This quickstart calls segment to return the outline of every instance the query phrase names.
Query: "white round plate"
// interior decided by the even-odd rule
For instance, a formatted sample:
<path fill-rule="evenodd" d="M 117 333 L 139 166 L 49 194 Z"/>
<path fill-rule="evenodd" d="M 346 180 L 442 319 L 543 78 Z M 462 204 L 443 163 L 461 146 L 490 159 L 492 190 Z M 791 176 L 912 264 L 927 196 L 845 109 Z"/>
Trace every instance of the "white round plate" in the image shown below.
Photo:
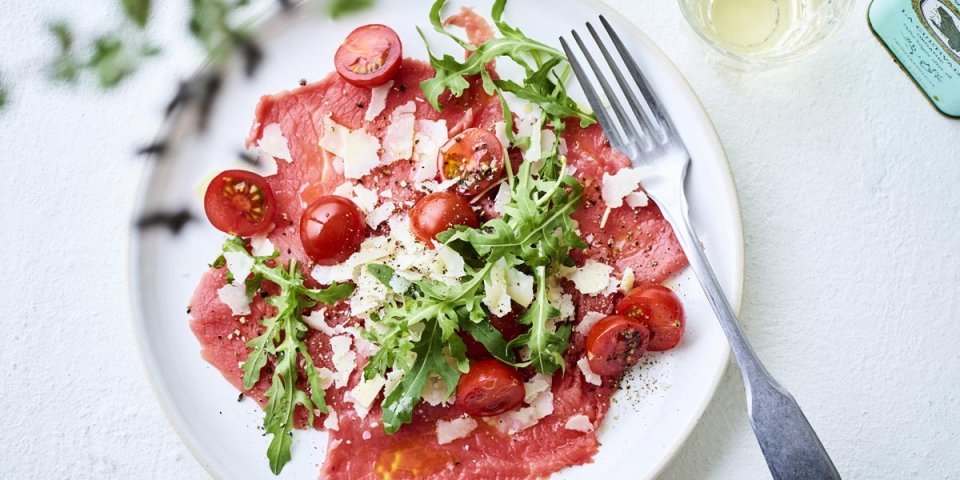
<path fill-rule="evenodd" d="M 253 401 L 237 401 L 238 392 L 199 356 L 199 344 L 189 328 L 186 308 L 200 276 L 219 252 L 223 235 L 201 221 L 188 223 L 179 236 L 158 228 L 133 233 L 131 259 L 135 329 L 149 376 L 170 421 L 201 464 L 215 477 L 234 479 L 271 478 L 265 454 L 268 440 L 258 428 L 263 414 Z M 401 37 L 406 57 L 426 58 L 426 51 L 414 27 L 420 25 L 435 46 L 449 45 L 428 26 L 428 2 L 380 0 L 369 10 L 334 21 L 325 17 L 322 5 L 309 4 L 260 24 L 257 36 L 266 54 L 256 77 L 246 79 L 237 60 L 228 69 L 204 135 L 189 127 L 186 114 L 169 127 L 169 149 L 162 159 L 146 166 L 138 213 L 187 207 L 199 219 L 205 218 L 196 186 L 213 173 L 236 165 L 260 95 L 297 87 L 299 79 L 318 80 L 333 69 L 332 53 L 349 31 L 361 24 L 382 23 L 392 26 Z M 728 360 L 728 345 L 691 272 L 685 271 L 669 282 L 682 297 L 687 313 L 687 335 L 678 349 L 652 357 L 653 363 L 633 371 L 630 390 L 619 391 L 599 435 L 602 446 L 593 463 L 561 471 L 555 478 L 641 479 L 654 477 L 678 450 L 708 405 Z M 619 30 L 664 101 L 694 159 L 687 187 L 692 215 L 720 281 L 734 305 L 739 305 L 743 272 L 742 234 L 736 193 L 725 155 L 709 118 L 677 69 L 636 27 L 606 6 L 594 0 L 552 0 L 548 9 L 542 3 L 514 0 L 507 5 L 505 19 L 532 37 L 557 45 L 559 36 L 603 13 Z M 292 460 L 282 472 L 281 478 L 315 478 L 326 454 L 324 432 L 296 432 Z M 485 15 L 490 2 L 473 3 Z"/>

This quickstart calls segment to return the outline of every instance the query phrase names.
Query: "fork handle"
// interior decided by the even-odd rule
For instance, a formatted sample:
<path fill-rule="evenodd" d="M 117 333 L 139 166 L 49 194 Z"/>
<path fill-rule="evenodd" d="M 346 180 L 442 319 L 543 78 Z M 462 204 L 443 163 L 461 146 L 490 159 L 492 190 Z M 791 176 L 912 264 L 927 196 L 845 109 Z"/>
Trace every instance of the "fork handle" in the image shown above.
<path fill-rule="evenodd" d="M 668 218 L 673 226 L 683 250 L 713 309 L 730 344 L 743 378 L 747 397 L 749 419 L 773 478 L 777 480 L 813 480 L 841 478 L 833 463 L 814 430 L 791 394 L 778 384 L 761 363 L 746 338 L 732 308 L 722 290 L 714 272 L 707 259 L 700 241 L 686 211 L 685 204 L 681 213 L 682 221 L 680 225 Z"/>

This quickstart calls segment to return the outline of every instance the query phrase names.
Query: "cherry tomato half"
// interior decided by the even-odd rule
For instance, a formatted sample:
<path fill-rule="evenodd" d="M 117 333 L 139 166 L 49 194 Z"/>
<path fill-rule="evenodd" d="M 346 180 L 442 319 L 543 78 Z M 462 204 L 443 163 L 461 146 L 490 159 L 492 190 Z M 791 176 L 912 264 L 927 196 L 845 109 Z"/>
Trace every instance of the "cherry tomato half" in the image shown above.
<path fill-rule="evenodd" d="M 461 376 L 457 390 L 456 405 L 471 416 L 494 416 L 515 409 L 522 404 L 525 394 L 523 384 L 517 372 L 514 368 L 496 360 L 492 359 L 471 363 L 469 372 Z"/>
<path fill-rule="evenodd" d="M 337 72 L 343 79 L 352 84 L 361 87 L 371 87 L 381 85 L 391 79 L 400 68 L 402 56 L 402 46 L 399 38 L 394 30 L 384 25 L 378 24 L 369 24 L 357 28 L 350 33 L 336 52 L 334 60 Z"/>
<path fill-rule="evenodd" d="M 436 192 L 427 195 L 418 201 L 409 212 L 412 232 L 417 238 L 432 247 L 437 234 L 458 225 L 465 225 L 475 228 L 479 226 L 479 221 L 476 214 L 463 198 L 453 193 L 447 192 Z"/>
<path fill-rule="evenodd" d="M 322 265 L 332 265 L 342 262 L 358 251 L 366 235 L 366 225 L 363 214 L 351 200 L 339 196 L 330 195 L 320 197 L 308 206 L 303 212 L 300 223 L 300 238 L 306 254 L 316 263 Z"/>
<path fill-rule="evenodd" d="M 628 368 L 636 364 L 646 351 L 650 336 L 649 330 L 639 322 L 626 316 L 607 316 L 599 321 L 589 330 L 586 341 L 586 351 L 590 369 L 595 373 L 602 376 L 613 376 L 620 375 Z"/>
<path fill-rule="evenodd" d="M 216 176 L 207 187 L 204 198 L 204 209 L 209 220 L 214 227 L 229 234 L 246 237 L 263 232 L 269 228 L 273 219 L 275 208 L 275 200 L 270 186 L 262 176 L 252 172 L 241 170 L 227 170 Z"/>
<path fill-rule="evenodd" d="M 504 175 L 504 163 L 502 146 L 494 134 L 479 128 L 469 128 L 452 138 L 439 150 L 438 159 L 438 168 L 444 180 L 459 179 L 455 186 L 456 191 L 465 197 L 472 198 L 483 193 L 491 188 Z"/>
<path fill-rule="evenodd" d="M 685 320 L 684 311 L 680 300 L 672 290 L 660 284 L 647 284 L 633 288 L 616 307 L 616 313 L 634 318 L 647 326 L 651 333 L 651 339 L 648 347 L 649 351 L 664 351 L 675 347 L 681 340 L 684 332 Z"/>

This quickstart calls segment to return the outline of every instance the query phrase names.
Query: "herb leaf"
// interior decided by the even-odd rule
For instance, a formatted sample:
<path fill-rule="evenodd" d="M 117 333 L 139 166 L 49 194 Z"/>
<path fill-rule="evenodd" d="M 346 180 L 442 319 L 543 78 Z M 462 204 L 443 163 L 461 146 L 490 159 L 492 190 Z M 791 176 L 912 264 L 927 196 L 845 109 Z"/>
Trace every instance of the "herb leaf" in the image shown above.
<path fill-rule="evenodd" d="M 329 5 L 327 11 L 331 18 L 336 19 L 346 14 L 355 12 L 370 8 L 374 5 L 374 0 L 333 0 Z"/>
<path fill-rule="evenodd" d="M 242 239 L 235 237 L 224 241 L 223 251 L 248 255 L 253 262 L 251 277 L 247 282 L 258 287 L 264 280 L 279 286 L 279 293 L 266 298 L 266 302 L 277 310 L 275 315 L 261 319 L 262 333 L 246 343 L 251 350 L 241 366 L 244 389 L 249 390 L 260 380 L 261 372 L 271 358 L 274 366 L 270 386 L 264 395 L 269 399 L 264 409 L 264 430 L 273 437 L 266 453 L 271 471 L 277 475 L 290 459 L 295 410 L 298 405 L 304 407 L 308 413 L 308 423 L 312 424 L 315 410 L 326 413 L 327 409 L 322 382 L 304 341 L 307 329 L 302 317 L 302 311 L 323 302 L 331 305 L 353 293 L 353 285 L 335 283 L 326 289 L 309 289 L 303 283 L 303 276 L 295 260 L 291 260 L 288 267 L 270 266 L 267 262 L 277 258 L 277 253 L 264 257 L 255 257 L 249 254 Z M 302 364 L 310 394 L 297 387 L 300 372 L 297 364 Z M 220 256 L 213 264 L 222 264 Z"/>
<path fill-rule="evenodd" d="M 496 87 L 535 102 L 554 117 L 577 117 L 583 127 L 596 122 L 595 117 L 581 109 L 576 102 L 569 98 L 562 84 L 566 74 L 560 73 L 569 69 L 569 62 L 561 51 L 526 36 L 519 29 L 508 25 L 501 20 L 506 0 L 498 0 L 494 3 L 491 16 L 502 37 L 491 39 L 478 46 L 472 45 L 448 31 L 443 25 L 440 13 L 447 0 L 436 0 L 431 8 L 429 18 L 435 30 L 454 40 L 457 44 L 472 53 L 462 62 L 449 55 L 438 57 L 431 53 L 428 45 L 429 60 L 435 71 L 435 76 L 420 83 L 421 88 L 427 101 L 436 109 L 440 111 L 439 96 L 448 89 L 454 96 L 460 96 L 469 84 L 465 77 L 478 74 L 482 76 L 484 88 L 488 93 L 493 94 L 496 81 L 492 80 L 487 68 L 487 63 L 499 58 L 508 59 L 522 67 L 527 74 L 522 88 L 516 84 Z M 419 31 L 426 44 L 424 33 Z"/>
<path fill-rule="evenodd" d="M 424 387 L 430 376 L 434 374 L 439 375 L 446 387 L 448 396 L 452 393 L 459 381 L 460 371 L 447 363 L 443 351 L 445 343 L 442 330 L 437 322 L 428 322 L 422 334 L 421 339 L 412 350 L 418 355 L 413 365 L 405 374 L 399 385 L 382 402 L 384 430 L 388 433 L 394 433 L 404 424 L 412 421 L 412 410 L 420 400 Z"/>
<path fill-rule="evenodd" d="M 77 79 L 79 71 L 82 67 L 82 62 L 79 61 L 73 49 L 73 43 L 74 39 L 73 34 L 68 25 L 63 22 L 56 22 L 48 26 L 48 31 L 53 35 L 57 42 L 58 48 L 58 53 L 50 67 L 50 74 L 53 79 L 66 82 L 73 82 Z"/>
<path fill-rule="evenodd" d="M 129 19 L 139 27 L 142 29 L 146 26 L 148 21 L 151 7 L 151 0 L 122 0 L 122 4 L 124 12 Z"/>

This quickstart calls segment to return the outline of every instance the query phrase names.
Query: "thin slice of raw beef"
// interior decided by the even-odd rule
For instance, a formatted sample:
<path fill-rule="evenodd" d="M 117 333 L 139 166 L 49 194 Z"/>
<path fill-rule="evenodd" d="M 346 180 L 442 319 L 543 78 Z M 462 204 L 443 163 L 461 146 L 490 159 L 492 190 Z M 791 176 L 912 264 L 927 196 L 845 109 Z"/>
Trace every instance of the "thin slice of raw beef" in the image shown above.
<path fill-rule="evenodd" d="M 593 426 L 600 425 L 614 389 L 608 383 L 601 388 L 586 383 L 575 363 L 582 355 L 583 337 L 575 332 L 568 352 L 566 374 L 556 373 L 552 379 L 553 412 L 530 427 L 509 435 L 479 419 L 479 427 L 464 438 L 440 446 L 437 439 L 437 422 L 463 416 L 459 408 L 422 405 L 414 411 L 414 421 L 390 436 L 382 430 L 379 405 L 361 419 L 344 396 L 359 381 L 366 351 L 359 347 L 357 366 L 347 387 L 327 389 L 327 402 L 338 417 L 338 429 L 332 432 L 321 477 L 340 479 L 409 478 L 528 478 L 545 476 L 564 467 L 589 462 L 599 447 L 595 433 L 566 429 L 565 424 L 573 415 L 585 415 Z M 388 95 L 385 109 L 372 121 L 363 121 L 371 96 L 371 89 L 354 87 L 333 74 L 317 83 L 262 98 L 247 142 L 254 146 L 267 125 L 278 123 L 291 152 L 292 162 L 278 161 L 278 174 L 267 177 L 278 201 L 277 221 L 268 238 L 280 249 L 282 261 L 297 259 L 309 273 L 310 263 L 299 242 L 299 218 L 304 207 L 319 196 L 330 194 L 346 180 L 337 170 L 333 157 L 318 146 L 323 119 L 329 115 L 336 122 L 352 129 L 361 128 L 382 139 L 393 110 L 413 100 L 417 119 L 444 120 L 452 133 L 472 126 L 492 130 L 502 118 L 499 101 L 483 92 L 477 81 L 461 97 L 441 96 L 442 112 L 438 112 L 422 99 L 419 83 L 434 73 L 427 63 L 405 59 Z M 580 262 L 593 258 L 615 265 L 618 270 L 632 268 L 640 280 L 661 281 L 686 263 L 666 222 L 654 204 L 635 211 L 625 206 L 612 211 L 603 229 L 600 224 L 604 209 L 598 187 L 604 172 L 613 173 L 627 164 L 626 158 L 611 149 L 597 126 L 583 129 L 572 123 L 564 133 L 570 163 L 588 192 L 583 206 L 574 214 L 585 237 L 591 238 L 590 248 L 576 254 Z M 255 298 L 249 315 L 237 317 L 216 296 L 225 281 L 223 269 L 212 269 L 200 281 L 192 301 L 191 326 L 201 345 L 202 355 L 236 387 L 242 389 L 240 364 L 247 356 L 245 341 L 257 335 L 259 322 L 267 310 L 261 298 Z M 377 191 L 390 189 L 402 215 L 423 194 L 411 188 L 413 162 L 405 160 L 377 168 L 360 182 Z M 329 336 L 311 328 L 306 339 L 317 366 L 333 369 Z M 579 320 L 588 311 L 610 313 L 615 297 L 573 295 Z M 325 313 L 330 325 L 358 325 L 363 321 L 350 317 L 348 305 L 343 302 Z M 266 367 L 257 386 L 245 393 L 263 404 L 271 365 Z M 304 426 L 307 412 L 299 411 L 298 426 Z M 319 429 L 326 418 L 319 415 L 313 425 Z"/>

